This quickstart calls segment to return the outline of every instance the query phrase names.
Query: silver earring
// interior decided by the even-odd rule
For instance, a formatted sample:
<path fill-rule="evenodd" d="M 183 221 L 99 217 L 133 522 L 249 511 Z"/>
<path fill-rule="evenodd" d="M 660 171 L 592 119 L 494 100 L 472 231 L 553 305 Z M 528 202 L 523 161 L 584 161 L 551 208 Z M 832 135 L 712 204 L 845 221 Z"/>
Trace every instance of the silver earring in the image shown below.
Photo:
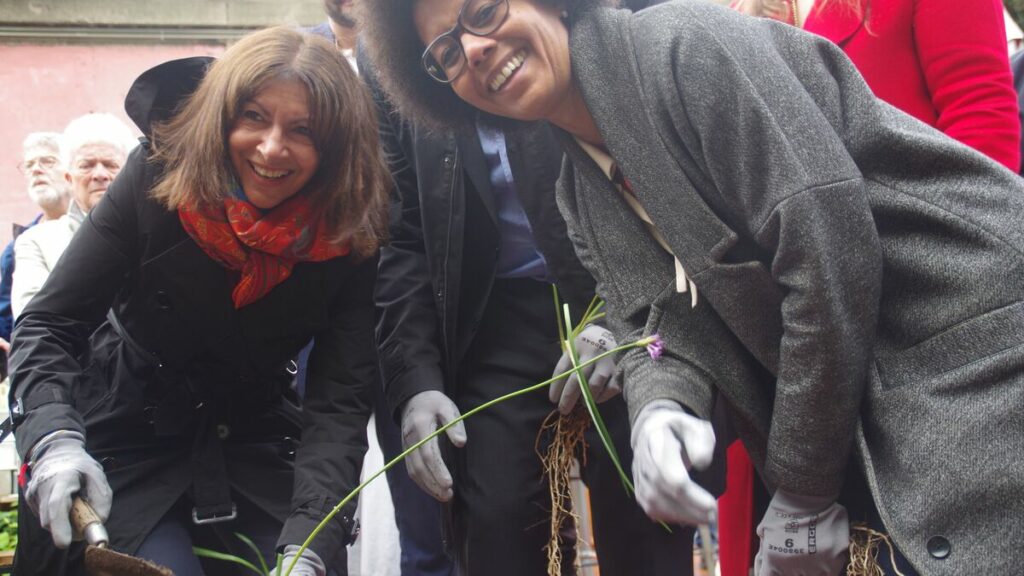
<path fill-rule="evenodd" d="M 567 10 L 562 10 L 561 13 L 561 19 L 563 20 L 567 20 L 569 15 Z"/>

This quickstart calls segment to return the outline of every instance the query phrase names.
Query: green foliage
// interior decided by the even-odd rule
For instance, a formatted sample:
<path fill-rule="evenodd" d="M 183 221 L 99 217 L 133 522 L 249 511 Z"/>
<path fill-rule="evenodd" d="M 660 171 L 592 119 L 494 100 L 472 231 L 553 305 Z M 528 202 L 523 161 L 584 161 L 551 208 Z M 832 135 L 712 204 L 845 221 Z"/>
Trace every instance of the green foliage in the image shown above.
<path fill-rule="evenodd" d="M 8 510 L 0 511 L 0 550 L 4 551 L 16 549 L 18 539 L 18 529 L 17 508 L 16 505 Z"/>
<path fill-rule="evenodd" d="M 1024 0 L 1004 0 L 1004 4 L 1009 12 L 1016 22 L 1024 28 Z"/>
<path fill-rule="evenodd" d="M 193 547 L 194 554 L 198 557 L 203 557 L 236 564 L 244 567 L 258 575 L 263 576 L 269 576 L 272 574 L 280 574 L 282 555 L 277 554 L 277 571 L 271 572 L 264 561 L 261 552 L 251 539 L 240 533 L 235 533 L 235 536 L 251 549 L 259 562 L 259 567 L 247 560 L 238 556 L 198 547 Z"/>

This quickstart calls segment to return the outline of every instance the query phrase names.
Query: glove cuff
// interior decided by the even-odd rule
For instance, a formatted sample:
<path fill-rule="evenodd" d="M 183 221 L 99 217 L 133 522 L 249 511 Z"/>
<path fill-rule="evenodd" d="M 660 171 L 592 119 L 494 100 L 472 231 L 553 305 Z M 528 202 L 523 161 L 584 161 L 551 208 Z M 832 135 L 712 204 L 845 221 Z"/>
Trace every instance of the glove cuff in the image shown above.
<path fill-rule="evenodd" d="M 307 547 L 302 553 L 299 563 L 304 562 L 310 566 L 318 576 L 326 574 L 327 570 L 325 564 L 318 554 L 310 548 Z M 284 555 L 286 559 L 282 563 L 282 569 L 286 570 L 291 563 L 290 559 L 286 558 L 297 556 L 301 546 L 292 544 L 284 547 Z"/>
<path fill-rule="evenodd" d="M 631 428 L 631 445 L 635 448 L 638 433 L 643 427 L 647 419 L 656 413 L 665 411 L 678 412 L 686 412 L 680 404 L 672 400 L 664 399 L 658 399 L 650 402 L 641 408 Z"/>
<path fill-rule="evenodd" d="M 781 511 L 794 512 L 813 512 L 815 513 L 823 511 L 836 503 L 836 496 L 815 496 L 792 493 L 782 489 L 778 489 L 773 496 L 771 506 Z"/>
<path fill-rule="evenodd" d="M 35 462 L 44 455 L 46 451 L 55 445 L 66 440 L 76 442 L 80 447 L 84 448 L 85 439 L 83 434 L 77 431 L 62 429 L 50 433 L 42 437 L 29 451 L 26 459 L 31 463 Z"/>

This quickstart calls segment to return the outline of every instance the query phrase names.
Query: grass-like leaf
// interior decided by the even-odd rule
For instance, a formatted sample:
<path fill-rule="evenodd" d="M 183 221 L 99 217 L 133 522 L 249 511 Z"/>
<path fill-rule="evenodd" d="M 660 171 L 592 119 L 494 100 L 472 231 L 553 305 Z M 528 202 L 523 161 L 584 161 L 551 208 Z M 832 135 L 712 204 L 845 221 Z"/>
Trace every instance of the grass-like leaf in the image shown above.
<path fill-rule="evenodd" d="M 563 345 L 569 354 L 578 379 L 584 401 L 601 441 L 609 455 L 623 485 L 629 495 L 633 495 L 634 489 L 631 481 L 624 471 L 616 449 L 598 408 L 585 376 L 580 368 L 580 362 L 578 353 L 575 347 L 575 338 L 582 329 L 593 320 L 592 314 L 601 308 L 592 301 L 587 313 L 578 325 L 572 328 L 568 304 L 563 304 L 562 317 L 566 332 L 572 336 L 563 340 Z"/>
<path fill-rule="evenodd" d="M 599 437 L 611 460 L 628 495 L 633 496 L 635 490 L 630 478 L 624 470 L 610 434 L 604 422 L 586 379 L 581 369 L 586 364 L 580 364 L 578 354 L 575 348 L 575 338 L 588 325 L 605 316 L 601 310 L 605 303 L 595 295 L 591 301 L 580 322 L 574 328 L 572 326 L 568 304 L 563 304 L 560 309 L 556 307 L 556 312 L 563 349 L 569 353 L 573 366 L 572 371 L 576 373 L 584 402 L 598 433 Z M 557 307 L 559 302 L 557 287 L 552 285 L 555 294 L 554 298 Z M 671 529 L 665 522 L 659 522 L 665 530 L 671 533 Z M 571 336 L 567 338 L 563 337 L 567 332 Z M 645 339 L 633 345 L 639 344 L 649 339 Z"/>
<path fill-rule="evenodd" d="M 199 547 L 193 547 L 193 551 L 196 556 L 229 562 L 238 564 L 248 569 L 261 576 L 267 576 L 266 572 L 262 571 L 250 562 L 242 558 L 229 554 L 219 552 Z"/>
<path fill-rule="evenodd" d="M 446 424 L 441 426 L 431 434 L 409 447 L 356 487 L 332 509 L 314 529 L 300 547 L 295 558 L 287 567 L 284 576 L 289 576 L 299 557 L 308 547 L 311 542 L 340 511 L 344 506 L 354 498 L 368 485 L 404 459 L 410 454 L 431 440 L 439 436 L 456 424 L 494 405 L 505 401 L 549 386 L 552 382 L 569 376 L 575 371 L 629 348 L 646 346 L 652 339 L 647 338 L 635 342 L 619 346 L 611 350 L 602 353 L 572 369 L 556 375 L 546 380 L 510 393 L 487 402 L 466 412 L 459 417 Z"/>
<path fill-rule="evenodd" d="M 244 535 L 237 532 L 233 534 L 253 551 L 257 558 L 264 574 L 269 574 L 269 571 L 262 554 L 259 549 L 251 539 Z"/>

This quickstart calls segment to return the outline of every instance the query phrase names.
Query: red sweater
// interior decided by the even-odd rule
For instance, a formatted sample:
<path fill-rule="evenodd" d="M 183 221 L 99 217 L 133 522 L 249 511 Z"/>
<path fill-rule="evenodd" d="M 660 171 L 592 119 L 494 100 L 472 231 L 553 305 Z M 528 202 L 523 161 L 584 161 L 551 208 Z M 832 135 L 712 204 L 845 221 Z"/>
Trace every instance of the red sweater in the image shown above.
<path fill-rule="evenodd" d="M 986 154 L 1016 172 L 1019 168 L 1021 129 L 1016 95 L 1009 66 L 1002 4 L 1000 0 L 870 0 L 866 24 L 860 12 L 846 8 L 836 0 L 831 0 L 820 10 L 822 0 L 817 0 L 804 25 L 804 29 L 827 38 L 841 46 L 879 98 L 933 126 L 950 136 Z"/>

